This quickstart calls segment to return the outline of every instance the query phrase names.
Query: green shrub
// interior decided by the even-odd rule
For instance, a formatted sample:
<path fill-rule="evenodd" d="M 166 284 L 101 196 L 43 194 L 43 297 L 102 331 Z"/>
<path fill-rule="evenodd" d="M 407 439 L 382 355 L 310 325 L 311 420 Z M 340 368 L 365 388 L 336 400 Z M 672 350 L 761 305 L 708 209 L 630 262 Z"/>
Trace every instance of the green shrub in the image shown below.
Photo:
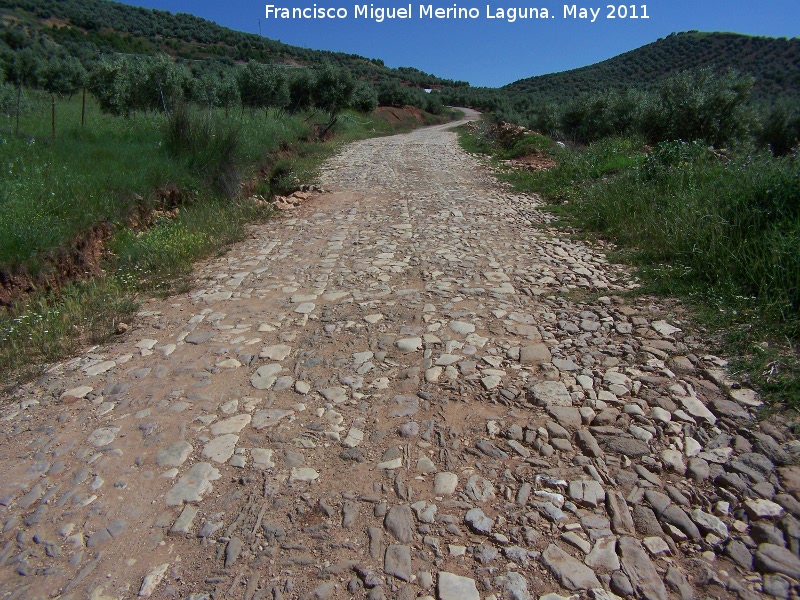
<path fill-rule="evenodd" d="M 653 142 L 677 139 L 687 141 L 701 140 L 717 147 L 745 139 L 753 129 L 754 115 L 751 108 L 747 104 L 753 84 L 752 77 L 741 74 L 732 69 L 722 74 L 716 74 L 712 69 L 702 69 L 694 72 L 686 71 L 672 76 L 661 85 L 655 102 L 648 103 L 641 120 L 640 130 Z"/>
<path fill-rule="evenodd" d="M 758 144 L 769 148 L 775 155 L 780 156 L 786 155 L 800 143 L 800 111 L 788 109 L 785 105 L 779 105 L 772 108 L 764 118 L 758 132 L 757 139 Z"/>
<path fill-rule="evenodd" d="M 352 108 L 360 112 L 369 113 L 375 110 L 378 105 L 378 96 L 376 91 L 370 85 L 360 82 L 355 88 L 352 93 L 350 103 Z"/>
<path fill-rule="evenodd" d="M 611 106 L 613 99 L 611 95 L 605 94 L 586 96 L 568 105 L 562 113 L 560 125 L 561 130 L 568 139 L 579 142 L 586 143 L 616 134 L 629 132 L 623 129 L 618 129 L 612 118 Z"/>
<path fill-rule="evenodd" d="M 435 92 L 428 93 L 424 103 L 423 109 L 428 112 L 435 115 L 441 115 L 444 111 L 444 105 L 441 98 L 441 94 Z"/>
<path fill-rule="evenodd" d="M 313 71 L 309 69 L 298 69 L 292 72 L 288 80 L 289 100 L 289 106 L 290 110 L 295 112 L 300 110 L 304 110 L 313 106 L 313 101 L 314 89 L 316 85 L 316 77 Z"/>
<path fill-rule="evenodd" d="M 412 104 L 415 100 L 413 92 L 409 88 L 402 86 L 398 83 L 393 81 L 383 81 L 378 84 L 376 89 L 378 96 L 379 105 L 384 106 L 402 106 Z"/>
<path fill-rule="evenodd" d="M 312 96 L 315 107 L 326 112 L 333 118 L 342 110 L 349 105 L 355 86 L 355 82 L 349 70 L 338 68 L 329 63 L 316 70 L 315 75 L 315 83 Z"/>
<path fill-rule="evenodd" d="M 60 96 L 66 95 L 71 96 L 82 88 L 86 82 L 87 74 L 86 70 L 78 59 L 74 57 L 68 57 L 63 59 L 59 58 L 51 60 L 48 63 L 42 70 L 42 78 L 43 88 L 50 93 Z"/>
<path fill-rule="evenodd" d="M 112 59 L 104 58 L 96 64 L 89 76 L 89 89 L 98 101 L 102 110 L 114 115 L 127 115 L 136 111 L 169 111 L 174 104 L 182 101 L 190 80 L 190 73 L 184 66 L 176 63 L 169 57 L 165 55 L 150 57 L 135 55 L 119 55 Z"/>
<path fill-rule="evenodd" d="M 8 121 L 9 125 L 9 131 L 11 131 L 11 119 L 16 115 L 17 107 L 17 89 L 12 85 L 3 81 L 0 85 L 0 115 Z"/>
<path fill-rule="evenodd" d="M 537 133 L 527 134 L 521 136 L 510 145 L 503 154 L 507 158 L 511 159 L 529 155 L 543 153 L 553 149 L 555 145 L 551 139 Z"/>
<path fill-rule="evenodd" d="M 290 100 L 288 83 L 285 74 L 279 69 L 251 60 L 244 68 L 240 69 L 237 78 L 241 100 L 244 106 L 252 108 L 284 108 L 288 106 Z"/>

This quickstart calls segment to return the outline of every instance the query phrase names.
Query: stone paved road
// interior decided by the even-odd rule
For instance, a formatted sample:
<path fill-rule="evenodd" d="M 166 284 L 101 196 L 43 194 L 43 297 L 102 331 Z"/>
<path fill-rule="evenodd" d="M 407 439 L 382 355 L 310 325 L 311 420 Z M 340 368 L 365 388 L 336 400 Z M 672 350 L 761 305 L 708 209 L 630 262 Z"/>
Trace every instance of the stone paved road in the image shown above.
<path fill-rule="evenodd" d="M 130 332 L 111 345 L 92 349 L 16 392 L 0 412 L 0 598 L 105 599 L 142 597 L 193 599 L 367 598 L 514 599 L 588 596 L 593 598 L 796 597 L 800 568 L 800 475 L 794 466 L 800 446 L 783 426 L 752 421 L 757 397 L 725 377 L 723 358 L 707 355 L 673 306 L 648 297 L 627 302 L 620 295 L 636 284 L 596 248 L 549 231 L 534 199 L 507 192 L 461 150 L 446 126 L 352 144 L 328 164 L 321 181 L 329 191 L 263 227 L 224 256 L 199 265 L 191 294 L 146 304 Z"/>

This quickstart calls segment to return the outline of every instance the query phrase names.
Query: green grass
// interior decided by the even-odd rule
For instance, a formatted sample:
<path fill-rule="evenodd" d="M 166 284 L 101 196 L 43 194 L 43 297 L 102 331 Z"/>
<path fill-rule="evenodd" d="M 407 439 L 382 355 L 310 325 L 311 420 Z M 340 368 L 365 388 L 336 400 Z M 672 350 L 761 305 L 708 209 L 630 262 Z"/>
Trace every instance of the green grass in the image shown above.
<path fill-rule="evenodd" d="M 125 276 L 111 275 L 68 284 L 60 290 L 58 294 L 36 294 L 16 306 L 14 312 L 0 315 L 0 372 L 2 379 L 0 390 L 11 389 L 16 383 L 38 374 L 45 363 L 54 361 L 78 351 L 81 345 L 103 342 L 114 331 L 117 324 L 138 308 L 138 298 Z"/>
<path fill-rule="evenodd" d="M 800 335 L 797 318 L 800 305 L 800 166 L 794 157 L 777 159 L 765 154 L 723 160 L 707 152 L 674 164 L 662 164 L 658 148 L 641 168 L 623 170 L 618 176 L 590 187 L 581 202 L 575 207 L 574 216 L 585 227 L 602 232 L 621 245 L 638 249 L 642 261 L 650 263 L 680 264 L 685 270 L 684 277 L 703 285 L 725 291 L 730 295 L 750 298 L 766 311 L 774 311 L 776 319 L 782 321 L 792 337 Z"/>
<path fill-rule="evenodd" d="M 588 188 L 626 169 L 640 165 L 645 158 L 642 140 L 627 138 L 611 137 L 596 143 L 589 152 L 583 152 L 568 148 L 555 147 L 547 153 L 559 166 L 555 169 L 533 172 L 514 172 L 505 177 L 519 191 L 534 191 L 543 195 L 547 201 L 556 204 L 576 201 L 582 198 Z"/>
<path fill-rule="evenodd" d="M 118 221 L 127 217 L 136 204 L 135 195 L 149 195 L 150 191 L 170 182 L 182 187 L 192 187 L 192 181 L 178 163 L 164 159 L 161 150 L 160 116 L 146 115 L 127 120 L 101 115 L 91 106 L 89 122 L 84 130 L 80 128 L 80 105 L 78 100 L 57 103 L 57 137 L 50 138 L 49 107 L 42 96 L 38 96 L 32 112 L 22 117 L 19 136 L 4 136 L 0 149 L 0 261 L 4 268 L 24 268 L 36 274 L 42 256 L 101 220 Z"/>
<path fill-rule="evenodd" d="M 173 156 L 166 150 L 164 138 L 164 117 L 160 114 L 140 114 L 128 119 L 104 115 L 89 100 L 86 128 L 80 128 L 80 99 L 57 102 L 57 136 L 51 139 L 49 100 L 38 95 L 34 108 L 21 119 L 20 136 L 5 135 L 0 143 L 0 244 L 0 267 L 13 270 L 21 268 L 35 273 L 43 257 L 66 244 L 94 224 L 106 221 L 123 225 L 137 210 L 158 208 L 162 201 L 158 191 L 168 187 L 178 189 L 188 201 L 213 191 L 205 174 L 207 165 L 185 156 Z M 254 175 L 261 161 L 277 150 L 281 142 L 292 142 L 309 133 L 309 125 L 302 122 L 306 115 L 288 117 L 237 112 L 223 122 L 239 133 L 235 160 L 243 169 L 244 178 Z"/>
<path fill-rule="evenodd" d="M 715 350 L 736 358 L 731 369 L 775 402 L 800 408 L 800 360 L 795 346 L 800 336 L 800 160 L 796 155 L 776 158 L 764 152 L 748 154 L 744 151 L 723 156 L 698 143 L 666 142 L 647 152 L 640 140 L 610 137 L 582 149 L 559 148 L 548 151 L 559 166 L 545 172 L 505 171 L 499 174 L 518 190 L 537 193 L 553 205 L 563 222 L 590 235 L 598 235 L 616 243 L 624 260 L 637 266 L 644 285 L 640 292 L 683 298 L 692 308 L 698 321 L 711 331 Z M 480 148 L 474 133 L 464 132 L 461 136 L 466 149 Z"/>
<path fill-rule="evenodd" d="M 334 153 L 341 143 L 361 138 L 410 130 L 417 122 L 395 124 L 354 112 L 342 113 L 330 143 L 314 141 L 312 124 L 324 121 L 326 115 L 233 111 L 227 116 L 189 109 L 182 133 L 172 130 L 162 114 L 141 114 L 126 118 L 103 115 L 90 101 L 85 129 L 80 126 L 80 99 L 58 101 L 56 138 L 51 138 L 50 98 L 33 94 L 30 109 L 21 119 L 19 135 L 0 129 L 0 272 L 28 280 L 40 290 L 0 312 L 0 373 L 7 386 L 38 371 L 42 363 L 65 356 L 86 343 L 97 343 L 112 333 L 117 323 L 127 318 L 141 297 L 186 291 L 193 262 L 242 238 L 247 224 L 268 218 L 273 212 L 268 203 L 251 197 L 249 190 L 265 198 L 294 189 L 297 181 L 310 182 L 322 160 Z M 112 235 L 104 241 L 103 271 L 49 290 L 63 258 L 75 253 L 75 246 L 91 228 L 105 224 Z M 244 181 L 248 194 L 238 193 L 238 183 Z"/>

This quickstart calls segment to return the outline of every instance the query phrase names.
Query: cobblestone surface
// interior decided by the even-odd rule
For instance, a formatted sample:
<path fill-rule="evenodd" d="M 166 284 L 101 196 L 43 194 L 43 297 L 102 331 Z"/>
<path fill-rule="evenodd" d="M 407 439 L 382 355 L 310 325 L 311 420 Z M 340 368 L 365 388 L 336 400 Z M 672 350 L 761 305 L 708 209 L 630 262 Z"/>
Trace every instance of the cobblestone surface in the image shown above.
<path fill-rule="evenodd" d="M 259 229 L 224 256 L 199 265 L 192 293 L 146 304 L 127 335 L 51 368 L 40 380 L 17 390 L 0 413 L 0 598 L 106 599 L 138 597 L 192 599 L 377 598 L 591 598 L 795 597 L 800 576 L 800 470 L 794 466 L 800 445 L 783 426 L 753 420 L 759 398 L 726 377 L 723 358 L 707 355 L 674 306 L 654 298 L 622 299 L 637 283 L 605 257 L 606 248 L 574 241 L 549 228 L 535 198 L 509 193 L 459 148 L 449 127 L 433 127 L 405 135 L 353 143 L 327 165 L 320 184 L 331 192 L 316 196 Z"/>

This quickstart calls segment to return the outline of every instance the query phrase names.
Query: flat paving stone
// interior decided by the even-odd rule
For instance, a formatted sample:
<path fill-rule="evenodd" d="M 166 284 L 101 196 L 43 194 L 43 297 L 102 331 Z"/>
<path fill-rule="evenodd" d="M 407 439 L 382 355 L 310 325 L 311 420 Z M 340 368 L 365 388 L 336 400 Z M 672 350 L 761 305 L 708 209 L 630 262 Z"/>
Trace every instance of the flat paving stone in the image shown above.
<path fill-rule="evenodd" d="M 602 586 L 592 570 L 572 557 L 554 544 L 550 544 L 541 555 L 541 560 L 563 587 L 569 590 L 577 590 L 594 589 Z"/>
<path fill-rule="evenodd" d="M 295 411 L 290 409 L 276 409 L 268 409 L 257 411 L 253 416 L 252 421 L 252 425 L 254 429 L 258 430 L 270 427 L 274 427 L 282 421 L 295 414 Z"/>
<path fill-rule="evenodd" d="M 182 476 L 165 497 L 166 505 L 171 506 L 180 505 L 184 503 L 196 503 L 201 501 L 204 495 L 213 489 L 211 482 L 221 478 L 220 472 L 209 463 L 201 462 L 192 466 L 186 474 Z"/>
<path fill-rule="evenodd" d="M 180 467 L 189 457 L 193 449 L 192 445 L 185 441 L 181 440 L 167 445 L 160 450 L 156 457 L 156 465 L 163 467 Z"/>
<path fill-rule="evenodd" d="M 564 383 L 557 381 L 543 381 L 533 385 L 532 392 L 534 398 L 541 406 L 563 406 L 568 407 L 572 406 L 572 399 Z"/>
<path fill-rule="evenodd" d="M 86 441 L 96 447 L 102 447 L 111 444 L 115 439 L 121 428 L 119 427 L 103 427 L 94 430 Z"/>
<path fill-rule="evenodd" d="M 241 432 L 251 421 L 253 417 L 249 414 L 241 414 L 213 423 L 209 428 L 211 434 L 215 436 L 224 434 L 237 433 Z"/>
<path fill-rule="evenodd" d="M 266 365 L 264 365 L 258 368 L 255 373 L 251 376 L 250 381 L 253 387 L 259 390 L 265 390 L 271 388 L 277 379 L 277 375 L 284 369 L 281 365 L 277 363 Z"/>
<path fill-rule="evenodd" d="M 239 436 L 234 434 L 226 434 L 215 438 L 205 445 L 201 453 L 203 457 L 219 463 L 227 462 L 233 455 Z"/>
<path fill-rule="evenodd" d="M 264 347 L 259 354 L 259 357 L 269 360 L 280 362 L 287 358 L 293 349 L 289 346 L 281 344 Z"/>
<path fill-rule="evenodd" d="M 194 331 L 187 336 L 184 340 L 187 344 L 191 344 L 196 345 L 203 344 L 209 341 L 215 336 L 215 332 L 211 331 Z"/>
<path fill-rule="evenodd" d="M 438 577 L 437 591 L 439 600 L 480 600 L 480 595 L 478 591 L 476 583 L 473 579 L 444 571 L 440 571 Z"/>

